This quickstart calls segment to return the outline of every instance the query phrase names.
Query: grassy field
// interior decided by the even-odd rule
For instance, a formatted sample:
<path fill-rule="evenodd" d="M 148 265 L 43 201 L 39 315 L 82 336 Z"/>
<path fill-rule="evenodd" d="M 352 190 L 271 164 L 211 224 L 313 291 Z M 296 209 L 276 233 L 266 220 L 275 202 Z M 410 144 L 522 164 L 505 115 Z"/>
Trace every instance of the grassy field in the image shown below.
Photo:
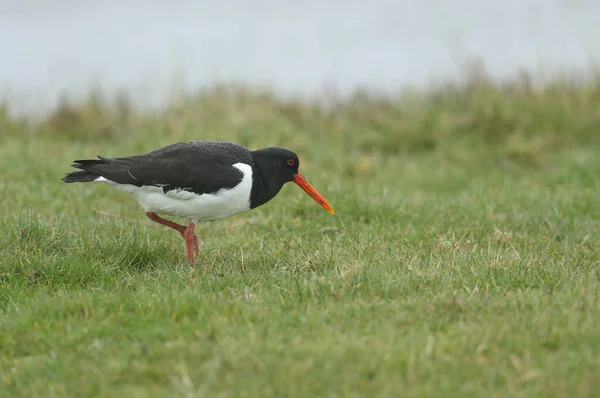
<path fill-rule="evenodd" d="M 188 396 L 249 397 L 292 396 L 321 397 L 390 396 L 488 397 L 493 396 L 599 396 L 600 381 L 600 78 L 561 79 L 536 89 L 525 76 L 497 86 L 476 75 L 462 85 L 447 85 L 390 99 L 360 91 L 346 102 L 329 96 L 325 106 L 220 86 L 189 98 L 176 98 L 168 109 L 151 115 L 134 111 L 123 98 L 110 107 L 93 95 L 87 103 L 61 106 L 51 116 L 39 119 L 10 117 L 6 106 L 0 109 L 0 311 L 0 396 L 30 397 L 83 396 L 158 397 Z M 101 184 L 64 184 L 60 180 L 75 158 L 129 155 L 187 139 L 232 140 L 255 149 L 272 145 L 288 147 L 300 154 L 301 171 L 337 210 L 332 217 L 291 183 L 265 207 L 221 221 L 197 226 L 202 259 L 194 271 L 187 265 L 184 242 L 176 232 L 148 221 L 132 197 Z"/>

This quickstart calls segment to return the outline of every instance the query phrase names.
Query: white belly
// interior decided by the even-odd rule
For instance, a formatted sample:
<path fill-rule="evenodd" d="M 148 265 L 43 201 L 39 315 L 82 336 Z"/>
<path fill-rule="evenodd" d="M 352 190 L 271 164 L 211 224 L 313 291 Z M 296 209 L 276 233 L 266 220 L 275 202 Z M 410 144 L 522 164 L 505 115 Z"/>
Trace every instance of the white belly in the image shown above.
<path fill-rule="evenodd" d="M 243 178 L 238 185 L 230 189 L 222 189 L 212 194 L 205 194 L 199 195 L 182 190 L 174 190 L 164 193 L 162 188 L 148 186 L 142 187 L 126 184 L 117 184 L 102 177 L 94 180 L 100 182 L 109 182 L 118 189 L 132 194 L 140 204 L 145 211 L 168 215 L 201 222 L 222 219 L 250 209 L 250 197 L 252 185 L 252 167 L 243 163 L 237 163 L 233 165 L 243 173 Z"/>

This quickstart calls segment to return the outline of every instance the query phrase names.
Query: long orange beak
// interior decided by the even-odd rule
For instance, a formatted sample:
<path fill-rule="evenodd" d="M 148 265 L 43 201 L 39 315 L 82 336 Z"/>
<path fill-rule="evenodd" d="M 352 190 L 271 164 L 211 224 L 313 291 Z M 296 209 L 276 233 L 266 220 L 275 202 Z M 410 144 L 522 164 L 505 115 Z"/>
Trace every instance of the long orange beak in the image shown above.
<path fill-rule="evenodd" d="M 326 210 L 331 214 L 335 214 L 334 210 L 316 189 L 310 185 L 308 181 L 300 174 L 295 174 L 293 178 L 293 182 L 301 188 L 318 203 Z"/>

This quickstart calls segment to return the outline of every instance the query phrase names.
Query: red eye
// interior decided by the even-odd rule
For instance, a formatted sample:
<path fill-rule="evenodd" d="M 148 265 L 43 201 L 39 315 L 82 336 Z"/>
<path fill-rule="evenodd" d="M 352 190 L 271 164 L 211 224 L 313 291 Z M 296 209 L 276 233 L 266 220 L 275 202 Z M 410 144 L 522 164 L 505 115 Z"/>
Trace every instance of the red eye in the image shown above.
<path fill-rule="evenodd" d="M 286 163 L 290 166 L 294 166 L 295 162 L 295 160 L 293 159 L 288 159 Z"/>

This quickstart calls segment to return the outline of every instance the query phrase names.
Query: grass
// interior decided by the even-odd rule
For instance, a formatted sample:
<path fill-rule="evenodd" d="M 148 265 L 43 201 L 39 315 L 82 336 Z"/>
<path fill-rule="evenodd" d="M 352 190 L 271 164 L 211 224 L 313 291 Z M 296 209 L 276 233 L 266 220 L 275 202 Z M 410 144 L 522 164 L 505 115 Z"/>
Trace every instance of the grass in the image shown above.
<path fill-rule="evenodd" d="M 282 99 L 271 94 L 221 87 L 174 101 L 171 107 L 155 114 L 138 113 L 123 99 L 111 106 L 96 96 L 82 104 L 63 104 L 46 118 L 11 117 L 7 103 L 0 114 L 0 207 L 3 214 L 0 230 L 0 390 L 3 396 L 154 396 L 308 396 L 516 396 L 597 396 L 600 392 L 600 131 L 600 79 L 561 79 L 534 88 L 525 77 L 496 85 L 484 77 L 393 98 L 362 92 L 345 101 L 329 97 L 327 105 Z M 289 184 L 273 201 L 256 210 L 197 228 L 203 257 L 194 271 L 187 266 L 183 240 L 174 232 L 147 220 L 132 198 L 105 185 L 65 185 L 60 180 L 74 158 L 133 154 L 185 139 L 231 140 L 256 148 L 277 144 L 295 150 L 301 158 L 301 171 L 335 208 L 336 216 L 329 215 L 300 190 Z"/>

